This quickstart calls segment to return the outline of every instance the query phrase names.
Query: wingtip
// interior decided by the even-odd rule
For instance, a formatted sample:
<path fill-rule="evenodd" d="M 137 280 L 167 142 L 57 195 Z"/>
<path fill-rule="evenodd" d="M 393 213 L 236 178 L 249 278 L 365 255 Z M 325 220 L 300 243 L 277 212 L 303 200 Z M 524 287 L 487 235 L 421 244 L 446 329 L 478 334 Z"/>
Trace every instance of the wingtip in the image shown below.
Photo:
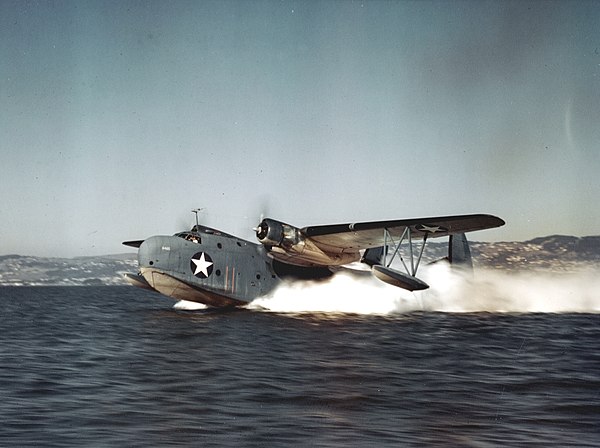
<path fill-rule="evenodd" d="M 493 217 L 496 222 L 498 228 L 499 227 L 506 225 L 506 221 L 503 219 L 499 217 L 495 216 L 492 215 L 492 219 Z"/>

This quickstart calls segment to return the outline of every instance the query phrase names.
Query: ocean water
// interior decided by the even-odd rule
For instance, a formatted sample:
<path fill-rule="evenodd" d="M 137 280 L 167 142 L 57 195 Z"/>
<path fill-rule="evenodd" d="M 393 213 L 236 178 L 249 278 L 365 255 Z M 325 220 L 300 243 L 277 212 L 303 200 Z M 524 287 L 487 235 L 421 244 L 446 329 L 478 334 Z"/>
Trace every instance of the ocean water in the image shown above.
<path fill-rule="evenodd" d="M 156 294 L 130 287 L 0 287 L 0 446 L 125 446 L 129 447 L 168 446 L 408 446 L 578 446 L 600 446 L 600 317 L 594 292 L 575 291 L 588 296 L 582 301 L 556 286 L 552 290 L 564 295 L 564 303 L 552 296 L 550 311 L 541 312 L 456 309 L 462 302 L 453 296 L 451 310 L 439 311 L 443 297 L 410 305 L 410 299 L 386 298 L 387 307 L 377 303 L 377 295 L 389 292 L 350 286 L 362 301 L 347 292 L 314 286 L 300 291 L 291 287 L 245 311 L 190 310 Z M 485 307 L 480 297 L 462 298 L 463 302 Z M 491 294 L 489 290 L 463 288 L 464 294 Z M 342 313 L 327 301 L 351 304 Z M 371 303 L 371 308 L 354 309 L 356 303 Z M 519 300 L 504 297 L 503 307 Z M 304 310 L 296 303 L 305 299 L 309 306 Z M 577 312 L 568 311 L 570 303 L 577 303 Z"/>

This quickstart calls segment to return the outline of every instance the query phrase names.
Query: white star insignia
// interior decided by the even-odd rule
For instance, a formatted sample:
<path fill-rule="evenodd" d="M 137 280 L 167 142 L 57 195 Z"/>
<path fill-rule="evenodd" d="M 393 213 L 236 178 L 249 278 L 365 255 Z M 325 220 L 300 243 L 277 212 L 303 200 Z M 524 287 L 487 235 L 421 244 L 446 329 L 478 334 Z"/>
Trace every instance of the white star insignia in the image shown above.
<path fill-rule="evenodd" d="M 213 262 L 207 261 L 204 253 L 201 253 L 200 258 L 198 259 L 192 258 L 192 262 L 196 265 L 196 269 L 195 270 L 194 275 L 199 275 L 197 274 L 201 273 L 206 277 L 208 277 L 209 273 L 208 272 L 208 268 L 213 265 Z"/>
<path fill-rule="evenodd" d="M 420 230 L 425 232 L 434 233 L 441 231 L 440 226 L 433 226 L 421 225 Z"/>

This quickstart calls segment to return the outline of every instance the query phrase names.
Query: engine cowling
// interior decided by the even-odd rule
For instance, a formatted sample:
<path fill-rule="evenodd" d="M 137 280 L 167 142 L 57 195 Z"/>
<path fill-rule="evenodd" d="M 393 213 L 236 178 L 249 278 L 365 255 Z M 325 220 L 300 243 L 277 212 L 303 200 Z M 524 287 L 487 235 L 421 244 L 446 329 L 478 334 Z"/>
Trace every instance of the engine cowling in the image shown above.
<path fill-rule="evenodd" d="M 310 239 L 303 234 L 300 229 L 282 222 L 268 218 L 262 220 L 256 230 L 257 239 L 268 249 L 273 257 L 286 263 L 304 266 L 329 266 L 346 264 L 358 260 L 358 252 L 354 253 L 333 253 L 325 252 Z"/>
<path fill-rule="evenodd" d="M 256 230 L 256 235 L 258 239 L 263 245 L 271 247 L 282 247 L 289 248 L 299 243 L 303 240 L 300 230 L 288 224 L 271 219 L 263 219 L 262 221 Z"/>

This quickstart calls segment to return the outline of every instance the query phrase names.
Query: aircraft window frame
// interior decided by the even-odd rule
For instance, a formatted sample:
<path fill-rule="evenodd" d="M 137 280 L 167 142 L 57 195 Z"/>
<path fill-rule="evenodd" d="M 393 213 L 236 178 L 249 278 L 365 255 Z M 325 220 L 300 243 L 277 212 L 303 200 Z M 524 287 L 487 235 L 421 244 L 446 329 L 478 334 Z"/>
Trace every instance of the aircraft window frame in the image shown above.
<path fill-rule="evenodd" d="M 181 232 L 174 235 L 181 238 L 187 241 L 197 244 L 202 244 L 202 242 L 201 238 L 198 234 L 190 232 Z"/>

